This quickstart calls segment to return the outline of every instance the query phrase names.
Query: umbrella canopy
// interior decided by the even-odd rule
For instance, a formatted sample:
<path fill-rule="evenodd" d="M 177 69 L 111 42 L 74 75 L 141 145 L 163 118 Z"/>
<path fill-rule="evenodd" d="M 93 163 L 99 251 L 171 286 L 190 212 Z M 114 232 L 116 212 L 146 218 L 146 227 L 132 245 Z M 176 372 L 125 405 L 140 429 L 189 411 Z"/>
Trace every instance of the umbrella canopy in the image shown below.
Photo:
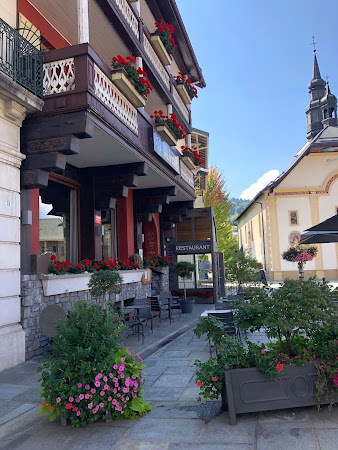
<path fill-rule="evenodd" d="M 308 229 L 301 235 L 300 243 L 303 244 L 328 243 L 333 242 L 338 242 L 338 215 L 336 215 L 320 223 L 315 226 Z"/>

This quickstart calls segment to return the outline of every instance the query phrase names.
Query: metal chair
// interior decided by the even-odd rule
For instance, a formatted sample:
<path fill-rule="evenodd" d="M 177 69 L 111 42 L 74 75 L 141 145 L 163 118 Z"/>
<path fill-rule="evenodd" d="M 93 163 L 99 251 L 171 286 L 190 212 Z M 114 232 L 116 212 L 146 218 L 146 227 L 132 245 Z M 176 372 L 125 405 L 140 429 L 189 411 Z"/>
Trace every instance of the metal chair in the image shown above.
<path fill-rule="evenodd" d="M 180 297 L 173 297 L 170 291 L 165 291 L 160 293 L 160 298 L 163 302 L 167 301 L 168 306 L 168 310 L 170 308 L 171 311 L 176 311 L 175 310 L 179 312 L 179 319 L 181 315 L 181 306 L 177 299 Z M 170 316 L 170 321 L 173 320 L 175 319 L 171 317 L 171 313 Z"/>
<path fill-rule="evenodd" d="M 153 317 L 159 317 L 159 326 L 161 322 L 162 312 L 168 312 L 168 309 L 165 307 L 163 307 L 162 303 L 159 299 L 159 296 L 150 296 L 152 297 L 147 297 L 149 298 L 151 307 L 150 306 L 150 311 Z"/>
<path fill-rule="evenodd" d="M 144 340 L 143 325 L 140 320 L 138 316 L 131 312 L 127 313 L 124 313 L 122 318 L 123 322 L 127 327 L 132 329 L 133 333 L 134 334 L 138 334 L 138 341 L 141 334 L 142 338 L 142 342 L 144 343 Z M 119 315 L 121 315 L 121 310 L 119 307 L 115 307 Z M 142 331 L 140 331 L 140 327 L 142 327 Z M 135 329 L 136 326 L 136 331 Z"/>
<path fill-rule="evenodd" d="M 151 312 L 151 308 L 150 301 L 146 298 L 142 299 L 135 299 L 133 303 L 134 306 L 141 305 L 149 305 L 149 310 L 139 310 L 139 312 L 138 316 L 141 323 L 146 322 L 146 325 L 148 325 L 148 320 L 150 320 L 151 324 L 151 331 L 153 334 L 153 316 Z"/>

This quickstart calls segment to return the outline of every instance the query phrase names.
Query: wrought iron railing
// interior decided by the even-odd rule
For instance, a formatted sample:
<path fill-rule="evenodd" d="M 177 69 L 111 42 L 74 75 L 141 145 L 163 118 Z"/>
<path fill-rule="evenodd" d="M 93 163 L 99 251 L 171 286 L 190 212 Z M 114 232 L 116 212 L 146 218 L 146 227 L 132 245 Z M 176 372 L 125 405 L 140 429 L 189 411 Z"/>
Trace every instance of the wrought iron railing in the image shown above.
<path fill-rule="evenodd" d="M 0 18 L 0 71 L 7 75 L 13 80 L 40 98 L 43 98 L 43 55 L 42 50 L 33 45 L 18 32 Z"/>

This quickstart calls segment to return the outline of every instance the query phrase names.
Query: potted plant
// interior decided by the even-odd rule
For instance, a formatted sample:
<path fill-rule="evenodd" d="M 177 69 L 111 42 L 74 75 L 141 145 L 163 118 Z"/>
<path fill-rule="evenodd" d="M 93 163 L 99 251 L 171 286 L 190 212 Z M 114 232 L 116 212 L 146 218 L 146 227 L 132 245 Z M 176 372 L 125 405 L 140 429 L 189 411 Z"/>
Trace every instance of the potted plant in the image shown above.
<path fill-rule="evenodd" d="M 123 280 L 118 271 L 112 271 L 100 270 L 95 273 L 93 273 L 88 284 L 89 289 L 92 297 L 96 299 L 102 296 L 102 306 L 104 309 L 106 300 L 108 293 L 113 293 L 117 294 L 121 293 L 122 289 L 122 282 Z"/>
<path fill-rule="evenodd" d="M 197 151 L 197 146 L 192 149 L 188 147 L 184 146 L 181 146 L 182 152 L 182 160 L 186 165 L 189 169 L 193 170 L 198 166 L 204 164 L 204 160 L 202 156 Z"/>
<path fill-rule="evenodd" d="M 304 281 L 304 266 L 308 261 L 312 261 L 318 252 L 318 247 L 313 245 L 307 245 L 301 244 L 297 243 L 293 244 L 282 254 L 282 258 L 287 261 L 293 262 L 297 262 L 298 266 L 299 274 L 299 279 Z"/>
<path fill-rule="evenodd" d="M 150 116 L 155 122 L 156 130 L 161 136 L 168 144 L 168 145 L 172 146 L 176 145 L 177 141 L 186 137 L 184 133 L 184 127 L 178 122 L 175 114 L 170 114 L 170 116 L 164 115 L 163 110 L 155 111 L 154 110 L 154 114 Z"/>
<path fill-rule="evenodd" d="M 169 267 L 169 266 L 172 262 L 169 257 L 168 255 L 164 256 L 159 255 L 155 255 L 155 256 L 149 258 L 145 260 L 145 264 L 146 266 L 151 268 L 151 269 L 156 271 L 156 268 L 163 267 Z"/>
<path fill-rule="evenodd" d="M 177 90 L 180 96 L 185 104 L 190 104 L 193 98 L 197 98 L 197 89 L 192 84 L 192 82 L 189 77 L 188 77 L 184 75 L 180 72 L 178 72 L 178 75 L 174 78 L 177 84 Z"/>
<path fill-rule="evenodd" d="M 171 64 L 172 55 L 176 54 L 177 46 L 173 37 L 174 29 L 173 25 L 166 23 L 162 18 L 159 22 L 155 22 L 156 30 L 151 36 L 151 41 L 154 48 L 163 65 L 167 66 Z"/>
<path fill-rule="evenodd" d="M 326 284 L 317 284 L 314 280 L 304 281 L 287 280 L 280 289 L 258 288 L 253 289 L 253 297 L 250 302 L 243 300 L 238 301 L 235 309 L 236 321 L 239 328 L 253 331 L 263 328 L 268 337 L 276 339 L 276 343 L 271 343 L 266 346 L 239 342 L 225 335 L 222 342 L 217 341 L 219 354 L 205 363 L 196 360 L 196 364 L 199 369 L 196 380 L 201 389 L 200 398 L 217 398 L 220 394 L 228 408 L 231 424 L 236 424 L 236 413 L 253 412 L 313 405 L 328 404 L 330 408 L 337 397 L 338 377 L 338 362 L 336 358 L 338 347 L 338 328 L 334 318 L 337 311 L 331 300 L 333 293 Z M 212 328 L 204 327 L 203 333 L 213 332 Z M 220 338 L 218 333 L 215 340 Z"/>
<path fill-rule="evenodd" d="M 144 107 L 146 103 L 146 100 L 149 94 L 153 89 L 147 77 L 147 73 L 140 68 L 141 67 L 136 68 L 136 60 L 134 56 L 129 56 L 125 59 L 120 55 L 112 59 L 112 65 L 113 69 L 112 74 L 112 81 L 135 107 Z"/>
<path fill-rule="evenodd" d="M 238 287 L 238 293 L 242 292 L 242 288 L 246 283 L 250 284 L 257 281 L 257 274 L 256 270 L 257 264 L 257 260 L 251 257 L 249 251 L 237 251 L 231 259 L 227 263 L 227 278 L 231 281 L 237 283 Z"/>
<path fill-rule="evenodd" d="M 186 278 L 190 279 L 192 275 L 193 272 L 195 272 L 196 266 L 193 264 L 186 261 L 177 262 L 174 268 L 174 272 L 183 279 L 184 291 L 184 300 L 179 300 L 181 307 L 182 313 L 192 313 L 193 305 L 195 301 L 196 300 L 190 299 L 187 300 L 187 295 L 185 281 Z"/>

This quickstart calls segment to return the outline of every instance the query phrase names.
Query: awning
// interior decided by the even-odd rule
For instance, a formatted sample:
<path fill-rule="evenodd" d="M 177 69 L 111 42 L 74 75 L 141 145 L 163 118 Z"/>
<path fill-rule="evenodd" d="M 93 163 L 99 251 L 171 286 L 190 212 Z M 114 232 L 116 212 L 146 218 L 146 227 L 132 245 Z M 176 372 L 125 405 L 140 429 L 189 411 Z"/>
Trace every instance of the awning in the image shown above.
<path fill-rule="evenodd" d="M 306 230 L 301 236 L 300 244 L 304 244 L 327 243 L 334 242 L 338 242 L 338 215 L 336 215 Z"/>

